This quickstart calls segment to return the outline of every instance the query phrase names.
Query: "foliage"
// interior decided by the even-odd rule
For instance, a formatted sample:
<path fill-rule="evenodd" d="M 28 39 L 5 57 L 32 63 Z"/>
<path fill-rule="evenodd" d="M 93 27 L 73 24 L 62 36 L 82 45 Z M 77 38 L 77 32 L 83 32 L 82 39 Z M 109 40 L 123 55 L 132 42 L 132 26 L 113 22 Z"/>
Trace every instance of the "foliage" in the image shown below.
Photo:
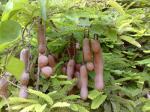
<path fill-rule="evenodd" d="M 29 47 L 31 54 L 31 62 L 32 68 L 30 72 L 31 83 L 28 90 L 29 94 L 29 99 L 23 99 L 18 97 L 18 88 L 11 85 L 9 85 L 9 99 L 2 98 L 0 101 L 0 108 L 2 112 L 6 109 L 12 112 L 20 111 L 21 112 L 31 111 L 40 112 L 57 112 L 61 111 L 65 112 L 72 111 L 86 112 L 90 111 L 97 112 L 150 112 L 150 103 L 146 96 L 150 91 L 150 60 L 149 56 L 150 44 L 150 4 L 149 0 L 108 0 L 110 1 L 102 0 L 36 0 L 9 0 L 8 2 L 4 0 L 5 1 L 0 2 L 0 73 L 1 76 L 5 71 L 9 71 L 16 78 L 20 77 L 23 65 L 17 58 L 19 58 L 19 53 L 22 48 Z M 75 57 L 76 61 L 81 63 L 81 53 L 83 36 L 85 30 L 89 30 L 90 38 L 94 38 L 94 34 L 97 34 L 103 49 L 104 65 L 104 72 L 105 90 L 100 92 L 94 89 L 94 85 L 93 78 L 96 73 L 90 72 L 89 75 L 89 93 L 87 101 L 82 101 L 79 95 L 79 91 L 75 91 L 74 94 L 68 94 L 72 89 L 76 83 L 76 79 L 68 81 L 65 75 L 61 73 L 59 68 L 68 60 L 68 56 L 65 52 L 70 40 L 73 38 L 80 43 L 80 50 L 76 53 L 80 54 Z M 46 25 L 46 35 L 48 52 L 56 54 L 56 55 L 63 54 L 63 55 L 56 67 L 56 73 L 48 80 L 40 76 L 39 91 L 34 90 L 36 85 L 34 76 L 37 72 L 37 39 L 36 41 L 37 33 L 37 18 L 42 17 Z M 14 81 L 14 77 L 10 77 L 10 81 Z M 9 59 L 10 56 L 14 57 L 10 62 Z M 17 86 L 20 82 L 14 82 Z"/>

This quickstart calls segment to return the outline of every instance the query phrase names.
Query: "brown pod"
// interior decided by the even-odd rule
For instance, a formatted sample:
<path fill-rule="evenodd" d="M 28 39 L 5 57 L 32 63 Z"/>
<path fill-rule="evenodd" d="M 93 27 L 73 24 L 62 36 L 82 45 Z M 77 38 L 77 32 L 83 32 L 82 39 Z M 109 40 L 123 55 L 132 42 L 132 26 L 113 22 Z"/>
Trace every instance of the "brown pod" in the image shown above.
<path fill-rule="evenodd" d="M 38 41 L 39 49 L 39 53 L 44 54 L 46 50 L 46 43 L 45 32 L 45 28 L 43 24 L 42 26 L 42 24 L 39 20 L 38 29 Z"/>
<path fill-rule="evenodd" d="M 94 64 L 91 62 L 87 62 L 86 66 L 88 71 L 93 71 L 94 69 Z"/>
<path fill-rule="evenodd" d="M 21 85 L 28 85 L 29 81 L 29 73 L 23 72 L 22 77 L 21 75 L 21 80 L 20 81 Z"/>
<path fill-rule="evenodd" d="M 20 60 L 24 62 L 25 66 L 26 70 L 27 69 L 28 63 L 29 59 L 28 61 L 29 57 L 29 49 L 25 48 L 27 49 L 22 49 L 20 53 Z"/>
<path fill-rule="evenodd" d="M 77 79 L 77 86 L 80 90 L 81 86 L 80 75 L 80 71 L 76 71 L 74 74 Z"/>
<path fill-rule="evenodd" d="M 80 71 L 81 64 L 75 64 L 75 71 Z"/>
<path fill-rule="evenodd" d="M 39 51 L 39 53 L 44 54 L 46 51 L 46 45 L 39 45 L 38 49 Z"/>
<path fill-rule="evenodd" d="M 6 89 L 2 89 L 4 90 L 0 90 L 0 96 L 7 97 L 8 97 L 8 90 Z"/>
<path fill-rule="evenodd" d="M 8 86 L 8 81 L 6 79 L 2 78 L 0 78 L 0 90 L 6 89 Z"/>
<path fill-rule="evenodd" d="M 93 52 L 96 53 L 100 51 L 101 49 L 100 48 L 100 44 L 98 40 L 93 40 L 92 38 L 91 43 L 91 47 Z"/>
<path fill-rule="evenodd" d="M 47 65 L 48 63 L 48 58 L 44 55 L 39 55 L 38 60 L 38 64 L 40 68 L 41 68 Z"/>
<path fill-rule="evenodd" d="M 42 68 L 41 67 L 41 71 L 43 75 L 47 78 L 48 78 L 52 75 L 53 71 L 51 67 L 47 66 Z"/>
<path fill-rule="evenodd" d="M 70 59 L 67 65 L 67 72 L 68 80 L 71 80 L 73 77 L 75 65 L 75 61 L 72 59 Z"/>
<path fill-rule="evenodd" d="M 82 65 L 80 69 L 80 80 L 81 84 L 80 95 L 83 100 L 86 100 L 88 96 L 88 75 L 87 70 L 85 65 Z"/>
<path fill-rule="evenodd" d="M 83 53 L 84 61 L 87 61 L 85 62 L 90 61 L 91 61 L 92 57 L 91 49 L 90 48 L 90 42 L 88 38 L 84 38 L 83 43 Z"/>
<path fill-rule="evenodd" d="M 8 81 L 3 78 L 1 78 L 0 81 L 0 96 L 7 97 L 8 95 Z"/>
<path fill-rule="evenodd" d="M 97 41 L 95 40 L 93 40 L 94 42 L 96 46 L 96 44 L 97 43 L 98 44 L 96 47 L 91 47 L 93 48 L 92 49 L 94 53 L 94 69 L 96 74 L 95 79 L 95 88 L 99 90 L 102 90 L 104 88 L 103 73 L 103 63 L 102 50 L 99 43 L 98 43 L 97 42 L 99 41 Z M 96 48 L 97 47 L 97 50 L 95 51 Z M 95 43 L 95 41 L 96 41 L 96 42 L 96 43 Z"/>
<path fill-rule="evenodd" d="M 19 97 L 23 98 L 27 98 L 28 97 L 27 86 L 22 85 L 19 92 Z"/>
<path fill-rule="evenodd" d="M 50 67 L 54 68 L 56 64 L 54 57 L 52 55 L 48 55 L 48 63 Z"/>

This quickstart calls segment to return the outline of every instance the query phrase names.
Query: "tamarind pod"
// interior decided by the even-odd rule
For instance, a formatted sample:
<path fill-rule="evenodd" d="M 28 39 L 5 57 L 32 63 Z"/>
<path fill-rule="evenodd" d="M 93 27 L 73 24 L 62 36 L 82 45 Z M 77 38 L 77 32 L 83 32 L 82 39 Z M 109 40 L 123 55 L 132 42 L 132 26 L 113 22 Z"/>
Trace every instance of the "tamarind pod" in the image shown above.
<path fill-rule="evenodd" d="M 74 74 L 77 79 L 77 86 L 80 90 L 81 86 L 80 75 L 80 71 L 76 71 Z"/>
<path fill-rule="evenodd" d="M 104 87 L 103 74 L 103 64 L 102 53 L 100 52 L 96 53 L 94 53 L 94 69 L 96 74 L 95 79 L 95 88 L 99 90 L 102 90 Z"/>
<path fill-rule="evenodd" d="M 23 72 L 22 77 L 21 75 L 21 80 L 20 81 L 21 85 L 28 85 L 29 81 L 29 73 Z"/>
<path fill-rule="evenodd" d="M 27 86 L 21 85 L 21 87 L 19 93 L 19 97 L 23 98 L 27 98 L 28 97 Z"/>
<path fill-rule="evenodd" d="M 6 98 L 8 97 L 8 88 L 4 88 L 6 89 L 0 89 L 0 96 L 2 96 Z"/>
<path fill-rule="evenodd" d="M 91 62 L 87 62 L 86 65 L 88 71 L 93 71 L 94 69 L 94 64 Z"/>
<path fill-rule="evenodd" d="M 56 64 L 54 57 L 52 55 L 48 55 L 48 63 L 50 67 L 54 68 Z"/>
<path fill-rule="evenodd" d="M 41 53 L 41 54 L 45 53 L 46 49 L 46 42 L 45 33 L 45 29 L 44 25 L 41 25 L 43 24 L 39 22 L 38 25 L 38 41 L 39 49 L 39 53 Z"/>
<path fill-rule="evenodd" d="M 8 95 L 8 81 L 6 79 L 2 78 L 0 78 L 0 96 L 7 97 Z"/>
<path fill-rule="evenodd" d="M 2 78 L 0 78 L 0 90 L 6 89 L 8 86 L 8 81 L 6 79 Z"/>
<path fill-rule="evenodd" d="M 81 84 L 80 93 L 80 97 L 84 100 L 86 100 L 88 96 L 88 75 L 87 70 L 85 65 L 82 65 L 80 69 L 80 80 Z"/>
<path fill-rule="evenodd" d="M 41 71 L 43 75 L 47 78 L 48 78 L 52 75 L 53 71 L 51 67 L 47 66 L 46 66 L 42 68 L 41 67 Z"/>
<path fill-rule="evenodd" d="M 29 49 L 25 48 L 27 49 L 22 49 L 20 53 L 20 60 L 23 61 L 25 65 L 25 69 L 27 69 L 29 58 Z"/>
<path fill-rule="evenodd" d="M 99 41 L 97 40 L 93 40 L 92 38 L 91 43 L 91 47 L 93 52 L 96 53 L 100 51 L 101 53 L 101 49 L 99 48 L 101 48 L 100 45 Z"/>
<path fill-rule="evenodd" d="M 87 61 L 85 62 L 90 61 L 92 60 L 92 55 L 90 47 L 90 43 L 88 38 L 84 38 L 83 43 L 83 53 L 84 61 Z"/>
<path fill-rule="evenodd" d="M 67 65 L 67 72 L 68 80 L 71 80 L 73 77 L 75 65 L 75 61 L 72 59 L 70 59 Z"/>
<path fill-rule="evenodd" d="M 81 64 L 75 64 L 75 71 L 80 71 Z"/>
<path fill-rule="evenodd" d="M 39 51 L 39 53 L 44 54 L 46 51 L 46 45 L 39 45 L 38 49 Z"/>
<path fill-rule="evenodd" d="M 40 68 L 41 68 L 47 65 L 48 64 L 48 60 L 47 56 L 41 54 L 40 56 L 39 54 L 38 60 L 38 64 Z"/>

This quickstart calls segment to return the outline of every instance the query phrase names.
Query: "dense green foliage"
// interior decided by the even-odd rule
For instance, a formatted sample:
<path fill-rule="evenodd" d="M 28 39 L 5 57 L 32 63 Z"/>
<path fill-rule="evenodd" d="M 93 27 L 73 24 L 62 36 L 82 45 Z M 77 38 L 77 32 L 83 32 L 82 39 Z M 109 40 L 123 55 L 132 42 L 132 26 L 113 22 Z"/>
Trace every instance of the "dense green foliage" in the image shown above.
<path fill-rule="evenodd" d="M 147 97 L 150 91 L 150 12 L 150 4 L 149 0 L 119 0 L 115 1 L 111 0 L 40 0 L 8 0 L 2 0 L 0 4 L 0 75 L 7 71 L 11 73 L 12 75 L 9 80 L 9 95 L 8 99 L 2 98 L 0 100 L 0 109 L 2 112 L 6 109 L 11 112 L 27 112 L 32 110 L 34 112 L 68 112 L 72 111 L 87 112 L 143 112 L 150 112 L 150 101 Z M 84 36 L 84 32 L 89 30 L 89 37 L 94 39 L 94 34 L 97 34 L 103 50 L 104 64 L 104 72 L 105 90 L 100 92 L 94 89 L 94 83 L 93 78 L 95 74 L 94 72 L 89 72 L 89 93 L 88 100 L 84 101 L 81 100 L 79 94 L 79 90 L 76 90 L 74 94 L 67 95 L 76 83 L 76 79 L 68 81 L 66 75 L 61 73 L 60 68 L 70 57 L 65 52 L 71 40 L 74 39 L 80 44 L 80 50 L 78 50 L 75 58 L 77 62 L 82 63 L 82 41 Z M 46 79 L 40 75 L 39 91 L 34 90 L 36 85 L 35 76 L 37 72 L 37 60 L 38 56 L 37 41 L 37 21 L 40 16 L 46 24 L 46 35 L 48 52 L 57 55 L 62 55 L 56 67 L 55 66 L 56 72 L 50 79 Z M 24 66 L 19 60 L 19 55 L 21 48 L 29 47 L 32 56 L 30 60 L 31 68 L 30 72 L 29 95 L 28 99 L 18 98 L 19 84 L 18 80 Z"/>

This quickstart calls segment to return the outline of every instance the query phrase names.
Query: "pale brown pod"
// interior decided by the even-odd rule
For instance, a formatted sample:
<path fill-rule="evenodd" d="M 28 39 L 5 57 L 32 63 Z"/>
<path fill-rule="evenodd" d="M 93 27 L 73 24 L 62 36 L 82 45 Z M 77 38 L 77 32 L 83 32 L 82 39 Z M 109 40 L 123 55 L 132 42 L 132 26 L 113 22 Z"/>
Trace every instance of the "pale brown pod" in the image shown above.
<path fill-rule="evenodd" d="M 38 49 L 40 54 L 45 54 L 46 50 L 46 45 L 39 45 Z"/>
<path fill-rule="evenodd" d="M 96 53 L 100 51 L 101 49 L 100 48 L 100 44 L 98 40 L 96 40 L 92 39 L 91 42 L 91 47 L 93 52 Z"/>
<path fill-rule="evenodd" d="M 43 25 L 42 24 L 39 20 L 38 27 L 38 41 L 39 49 L 39 53 L 44 54 L 46 50 L 46 44 L 45 31 L 45 26 Z"/>
<path fill-rule="evenodd" d="M 87 70 L 85 65 L 82 65 L 80 69 L 80 80 L 81 84 L 80 95 L 83 100 L 86 100 L 88 96 L 88 75 Z"/>
<path fill-rule="evenodd" d="M 73 77 L 75 65 L 75 63 L 74 59 L 70 59 L 67 65 L 67 72 L 68 80 L 71 80 Z"/>
<path fill-rule="evenodd" d="M 38 60 L 38 64 L 40 68 L 41 68 L 47 65 L 48 64 L 48 60 L 47 56 L 43 55 L 39 55 Z"/>
<path fill-rule="evenodd" d="M 51 67 L 47 66 L 43 67 L 41 69 L 42 74 L 47 78 L 48 78 L 52 75 L 53 71 Z"/>
<path fill-rule="evenodd" d="M 52 55 L 48 55 L 48 63 L 50 67 L 54 68 L 56 64 L 54 57 Z"/>
<path fill-rule="evenodd" d="M 90 42 L 88 38 L 84 38 L 83 43 L 83 53 L 84 61 L 86 61 L 87 62 L 92 60 L 92 55 L 90 47 Z"/>
<path fill-rule="evenodd" d="M 0 96 L 5 97 L 7 98 L 8 96 L 8 90 L 6 89 L 2 89 L 4 90 L 0 90 Z"/>
<path fill-rule="evenodd" d="M 28 85 L 29 81 L 29 73 L 23 72 L 21 78 L 20 82 L 22 86 L 23 85 Z"/>
<path fill-rule="evenodd" d="M 27 98 L 28 97 L 27 86 L 21 85 L 21 87 L 19 93 L 19 97 L 23 98 Z"/>
<path fill-rule="evenodd" d="M 20 53 L 20 60 L 24 62 L 25 66 L 25 69 L 27 69 L 28 63 L 29 59 L 28 61 L 29 57 L 29 49 L 25 48 L 27 49 L 22 49 Z"/>
<path fill-rule="evenodd" d="M 92 43 L 91 43 L 93 47 L 92 46 L 92 50 L 94 53 L 94 69 L 96 74 L 95 79 L 95 88 L 99 90 L 102 90 L 104 87 L 103 72 L 103 63 L 102 50 L 100 45 L 98 41 L 99 40 L 93 40 L 90 42 L 94 42 Z"/>
<path fill-rule="evenodd" d="M 8 81 L 6 79 L 2 78 L 0 78 L 0 96 L 7 97 L 8 95 Z"/>
<path fill-rule="evenodd" d="M 91 62 L 87 62 L 86 65 L 88 71 L 93 71 L 94 69 L 94 64 Z"/>

